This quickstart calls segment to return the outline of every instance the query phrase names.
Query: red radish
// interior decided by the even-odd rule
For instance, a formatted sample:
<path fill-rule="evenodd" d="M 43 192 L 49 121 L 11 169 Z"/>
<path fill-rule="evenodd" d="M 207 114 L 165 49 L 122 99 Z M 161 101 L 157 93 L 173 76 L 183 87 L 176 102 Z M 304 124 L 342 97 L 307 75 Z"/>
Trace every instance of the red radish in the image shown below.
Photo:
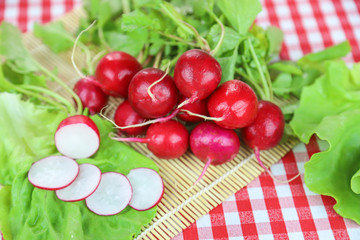
<path fill-rule="evenodd" d="M 155 206 L 161 201 L 164 191 L 164 185 L 161 177 L 155 170 L 147 168 L 136 168 L 131 170 L 127 176 L 130 182 L 133 189 L 133 195 L 131 200 L 129 204 L 133 209 L 140 211 L 144 211 L 150 209 Z"/>
<path fill-rule="evenodd" d="M 282 138 L 285 124 L 284 117 L 280 108 L 276 105 L 268 101 L 260 100 L 258 106 L 258 112 L 256 117 L 252 124 L 242 129 L 242 137 L 245 142 L 249 147 L 253 149 L 257 148 L 259 150 L 266 150 L 275 147 L 279 143 Z"/>
<path fill-rule="evenodd" d="M 28 175 L 28 179 L 31 184 L 38 188 L 48 190 L 56 190 L 64 188 L 68 186 L 75 180 L 79 173 L 79 166 L 76 161 L 70 158 L 63 156 L 50 156 L 37 161 L 38 162 L 33 163 L 29 170 Z"/>
<path fill-rule="evenodd" d="M 190 135 L 190 148 L 194 155 L 202 161 L 206 163 L 202 172 L 198 179 L 196 180 L 195 184 L 201 180 L 210 164 L 217 165 L 225 163 L 230 161 L 235 158 L 239 151 L 240 147 L 240 141 L 235 131 L 230 129 L 226 129 L 219 126 L 212 122 L 202 122 L 197 125 L 193 130 Z"/>
<path fill-rule="evenodd" d="M 217 124 L 222 127 L 231 129 L 242 128 L 247 126 L 251 124 L 254 120 L 256 116 L 258 107 L 258 102 L 257 97 L 255 93 L 250 86 L 243 82 L 239 80 L 230 80 L 221 85 L 210 97 L 208 103 L 208 110 L 211 117 L 222 119 L 220 121 L 216 121 Z"/>
<path fill-rule="evenodd" d="M 260 150 L 266 150 L 275 147 L 281 140 L 283 135 L 285 123 L 284 121 L 284 117 L 280 108 L 276 104 L 264 100 L 260 100 L 258 107 L 258 112 L 256 117 L 252 124 L 242 129 L 241 134 L 244 141 L 248 146 L 254 150 L 256 158 L 260 166 L 262 166 L 269 174 L 273 179 L 280 182 L 287 183 L 293 180 L 298 177 L 300 173 L 294 177 L 287 181 L 278 180 L 278 179 L 274 177 L 264 164 L 262 162 L 260 158 Z"/>
<path fill-rule="evenodd" d="M 202 100 L 208 97 L 217 87 L 221 80 L 222 71 L 220 65 L 216 59 L 206 52 L 202 50 L 197 49 L 193 49 L 187 51 L 181 55 L 176 64 L 174 68 L 174 79 L 175 83 L 181 94 L 189 98 L 191 103 L 192 102 L 198 99 Z"/>
<path fill-rule="evenodd" d="M 186 128 L 181 123 L 174 120 L 170 120 L 165 122 L 155 123 L 149 126 L 145 138 L 112 138 L 117 141 L 138 142 L 147 143 L 148 149 L 156 156 L 160 158 L 167 159 L 177 158 L 183 155 L 186 151 L 188 147 L 188 139 L 189 135 Z"/>
<path fill-rule="evenodd" d="M 83 78 L 78 81 L 75 85 L 74 87 L 74 91 L 80 98 L 83 105 L 83 106 L 88 108 L 91 115 L 98 113 L 106 106 L 108 101 L 108 97 L 103 91 L 95 82 L 97 83 L 94 77 L 90 76 L 89 77 Z"/>
<path fill-rule="evenodd" d="M 141 116 L 131 107 L 130 103 L 126 100 L 124 100 L 117 108 L 114 117 L 114 121 L 116 125 L 121 127 L 128 126 L 136 124 L 140 124 L 144 122 L 146 122 L 147 119 L 146 119 Z M 126 128 L 124 129 L 120 129 L 120 131 L 126 133 L 130 135 L 139 135 L 144 133 L 148 127 L 148 125 L 143 125 L 145 126 L 137 127 Z"/>
<path fill-rule="evenodd" d="M 87 198 L 85 199 L 88 209 L 96 214 L 106 216 L 114 215 L 121 212 L 129 203 L 132 197 L 132 188 L 130 182 L 127 177 L 122 174 L 115 172 L 108 172 L 102 174 L 101 180 L 99 185 L 95 192 Z"/>
<path fill-rule="evenodd" d="M 122 97 L 124 98 L 128 96 L 128 88 L 130 81 L 135 74 L 142 69 L 141 64 L 132 56 L 124 52 L 119 51 L 115 51 L 109 53 L 102 58 L 99 62 L 96 68 L 95 74 L 96 78 L 100 83 L 104 92 L 108 95 L 115 97 Z"/>
<path fill-rule="evenodd" d="M 65 188 L 56 191 L 56 194 L 59 199 L 64 201 L 71 202 L 79 201 L 83 200 L 91 195 L 96 190 L 100 183 L 101 177 L 101 172 L 99 168 L 94 165 L 90 164 L 80 164 L 80 170 L 78 175 L 72 184 Z"/>
<path fill-rule="evenodd" d="M 164 116 L 170 112 L 176 106 L 178 98 L 178 92 L 171 76 L 167 74 L 163 71 L 159 69 L 153 68 L 147 68 L 138 72 L 132 79 L 129 85 L 128 93 L 128 100 L 131 105 L 135 111 L 145 118 L 156 118 Z M 157 82 L 161 78 L 163 80 Z M 151 85 L 156 82 L 156 85 Z"/>
<path fill-rule="evenodd" d="M 177 115 L 178 118 L 184 121 L 189 122 L 199 122 L 203 120 L 203 118 L 191 115 L 184 111 L 185 110 L 189 111 L 193 113 L 202 115 L 206 116 L 208 115 L 207 104 L 207 99 L 202 99 L 204 100 L 198 100 L 192 103 L 187 104 L 183 106 L 180 108 L 180 112 Z M 179 101 L 180 103 L 185 101 L 187 99 L 182 94 L 179 99 Z"/>
<path fill-rule="evenodd" d="M 76 159 L 83 158 L 87 158 L 95 154 L 99 147 L 100 143 L 100 138 L 99 131 L 96 125 L 89 117 L 82 115 L 75 115 L 67 118 L 62 121 L 59 125 L 56 131 L 55 136 L 55 144 L 58 151 L 64 155 Z"/>

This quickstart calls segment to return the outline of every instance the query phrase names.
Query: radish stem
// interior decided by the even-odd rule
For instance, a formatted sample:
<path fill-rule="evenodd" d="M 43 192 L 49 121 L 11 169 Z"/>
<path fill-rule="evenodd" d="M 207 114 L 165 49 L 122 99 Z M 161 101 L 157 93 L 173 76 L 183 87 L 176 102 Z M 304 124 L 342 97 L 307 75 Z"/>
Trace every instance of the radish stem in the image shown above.
<path fill-rule="evenodd" d="M 222 44 L 224 40 L 225 34 L 225 29 L 223 24 L 220 20 L 213 12 L 213 11 L 208 10 L 210 11 L 208 11 L 210 15 L 211 16 L 212 16 L 219 25 L 221 29 L 221 33 L 220 38 L 217 44 L 214 49 L 210 51 L 210 54 L 214 56 L 218 51 L 221 47 Z"/>
<path fill-rule="evenodd" d="M 76 47 L 80 38 L 83 33 L 87 31 L 91 28 L 93 27 L 96 22 L 96 20 L 94 20 L 88 27 L 80 32 L 76 38 L 73 47 L 71 57 L 71 61 L 73 66 L 75 70 L 81 78 L 85 78 L 86 77 L 78 68 L 76 64 L 74 59 Z"/>
<path fill-rule="evenodd" d="M 188 104 L 189 104 L 193 103 L 199 99 L 197 96 L 194 95 L 189 98 L 185 100 L 177 106 L 178 109 Z"/>
<path fill-rule="evenodd" d="M 190 111 L 185 109 L 181 109 L 180 111 L 185 112 L 190 115 L 193 116 L 199 117 L 204 119 L 205 120 L 219 121 L 223 121 L 227 115 L 228 114 L 226 114 L 221 117 L 210 117 L 203 115 L 194 113 Z"/>
<path fill-rule="evenodd" d="M 41 65 L 42 64 L 37 63 L 38 66 L 41 70 L 43 72 L 46 74 L 61 86 L 68 92 L 70 93 L 70 94 L 74 99 L 77 105 L 77 112 L 74 107 L 72 107 L 71 112 L 71 114 L 81 114 L 83 109 L 81 100 L 80 99 L 78 95 L 66 84 L 58 77 L 53 73 Z"/>
<path fill-rule="evenodd" d="M 22 85 L 22 88 L 25 89 L 32 91 L 40 92 L 48 95 L 63 103 L 68 109 L 71 109 L 72 107 L 72 105 L 64 98 L 58 94 L 45 88 L 39 87 L 40 86 L 26 85 Z"/>
<path fill-rule="evenodd" d="M 156 97 L 152 94 L 151 89 L 152 87 L 163 80 L 169 72 L 170 62 L 169 62 L 166 70 L 163 76 L 159 79 L 154 82 L 148 87 L 147 92 L 149 96 L 150 96 L 152 100 L 156 102 L 157 101 Z"/>
<path fill-rule="evenodd" d="M 251 53 L 256 65 L 258 71 L 260 76 L 260 79 L 262 83 L 263 87 L 265 91 L 265 96 L 267 97 L 263 100 L 269 100 L 272 98 L 270 94 L 270 90 L 268 84 L 268 83 L 264 75 L 264 73 L 262 69 L 259 61 L 256 55 L 255 49 L 254 48 L 250 40 L 251 39 L 247 39 L 247 40 L 249 47 Z"/>

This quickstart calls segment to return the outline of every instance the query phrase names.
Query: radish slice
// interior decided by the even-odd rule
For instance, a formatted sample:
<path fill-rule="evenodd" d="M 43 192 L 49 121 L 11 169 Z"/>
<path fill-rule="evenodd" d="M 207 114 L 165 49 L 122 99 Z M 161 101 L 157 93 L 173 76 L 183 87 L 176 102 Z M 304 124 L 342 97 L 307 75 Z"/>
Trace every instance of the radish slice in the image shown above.
<path fill-rule="evenodd" d="M 76 115 L 67 118 L 62 121 L 58 127 L 55 134 L 55 144 L 59 152 L 66 156 L 76 159 L 83 158 L 87 158 L 95 154 L 99 147 L 100 143 L 99 131 L 96 125 L 89 117 L 82 115 Z"/>
<path fill-rule="evenodd" d="M 133 196 L 129 204 L 132 208 L 136 210 L 143 211 L 147 210 L 153 207 L 159 203 L 162 198 L 164 191 L 164 185 L 161 177 L 155 170 L 147 168 L 136 168 L 131 170 L 127 176 L 132 186 L 133 190 Z"/>
<path fill-rule="evenodd" d="M 58 190 L 56 192 L 57 197 L 61 200 L 70 202 L 79 201 L 83 200 L 91 195 L 96 190 L 100 183 L 101 177 L 101 170 L 94 165 L 90 164 L 81 164 L 79 174 L 73 183 L 64 189 Z"/>
<path fill-rule="evenodd" d="M 114 215 L 122 211 L 129 203 L 132 197 L 132 188 L 129 181 L 127 177 L 119 173 L 115 172 L 108 172 L 102 174 L 100 184 L 94 193 L 85 199 L 88 209 L 96 214 L 106 216 Z"/>
<path fill-rule="evenodd" d="M 31 184 L 38 188 L 48 190 L 56 190 L 64 188 L 70 185 L 75 179 L 78 175 L 79 171 L 79 167 L 78 163 L 74 160 L 64 156 L 51 156 L 40 160 L 34 163 L 30 168 L 28 174 L 28 178 Z"/>

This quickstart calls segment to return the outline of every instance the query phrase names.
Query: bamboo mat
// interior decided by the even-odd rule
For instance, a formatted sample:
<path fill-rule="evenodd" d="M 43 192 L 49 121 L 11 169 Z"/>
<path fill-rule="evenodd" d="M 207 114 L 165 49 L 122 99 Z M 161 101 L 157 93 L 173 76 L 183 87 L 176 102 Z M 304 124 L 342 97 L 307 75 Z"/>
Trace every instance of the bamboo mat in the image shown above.
<path fill-rule="evenodd" d="M 239 153 L 235 159 L 228 163 L 216 166 L 210 166 L 202 180 L 195 187 L 190 188 L 201 172 L 205 164 L 197 159 L 192 153 L 188 152 L 180 158 L 171 160 L 158 159 L 149 152 L 144 144 L 138 143 L 129 144 L 136 150 L 154 160 L 158 166 L 165 185 L 165 189 L 163 198 L 159 205 L 157 214 L 150 225 L 143 227 L 142 232 L 136 239 L 170 239 L 194 222 L 203 215 L 220 204 L 227 198 L 245 186 L 264 171 L 257 163 L 251 149 L 242 144 Z M 56 69 L 59 73 L 59 77 L 72 87 L 79 78 L 70 60 L 71 52 L 64 53 L 56 55 L 50 50 L 38 39 L 30 33 L 24 34 L 24 42 L 32 55 L 42 64 L 47 68 L 52 70 Z M 298 141 L 292 137 L 278 146 L 268 151 L 261 151 L 261 157 L 265 165 L 269 167 L 283 157 Z M 77 28 L 77 24 L 80 18 L 86 15 L 82 9 L 76 9 L 62 18 L 66 28 L 70 31 L 74 32 Z M 112 118 L 117 106 L 122 100 L 112 98 L 109 105 L 108 114 Z M 75 55 L 76 64 L 81 68 L 85 63 L 84 55 L 78 50 Z M 64 97 L 71 98 L 54 83 L 50 83 L 49 87 L 63 95 Z M 288 102 L 275 102 L 279 105 L 285 104 Z M 287 101 L 291 102 L 291 98 Z"/>

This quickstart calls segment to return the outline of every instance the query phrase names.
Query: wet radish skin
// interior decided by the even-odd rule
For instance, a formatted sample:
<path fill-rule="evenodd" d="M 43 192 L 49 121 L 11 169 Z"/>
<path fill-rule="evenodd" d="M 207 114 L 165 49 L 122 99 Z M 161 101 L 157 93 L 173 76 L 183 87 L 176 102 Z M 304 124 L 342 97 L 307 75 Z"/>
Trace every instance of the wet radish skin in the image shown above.
<path fill-rule="evenodd" d="M 212 165 L 217 165 L 225 163 L 234 159 L 239 151 L 240 147 L 240 141 L 238 136 L 234 130 L 230 129 L 226 129 L 219 126 L 212 122 L 204 122 L 198 124 L 193 130 L 190 135 L 190 148 L 194 155 L 202 161 L 206 162 L 210 159 Z"/>
<path fill-rule="evenodd" d="M 102 58 L 99 62 L 96 68 L 95 75 L 96 79 L 100 82 L 103 91 L 108 95 L 115 97 L 120 97 L 125 98 L 128 94 L 128 87 L 130 82 L 132 78 L 136 73 L 142 69 L 141 64 L 132 56 L 124 52 L 119 51 L 115 51 L 109 53 Z"/>
<path fill-rule="evenodd" d="M 222 73 L 220 65 L 216 59 L 206 52 L 202 50 L 196 49 L 191 49 L 182 54 L 178 60 L 175 66 L 174 71 L 174 79 L 175 83 L 181 94 L 189 98 L 195 96 L 199 99 L 204 99 L 210 95 L 216 88 L 220 82 Z"/>
<path fill-rule="evenodd" d="M 204 100 L 198 100 L 192 103 L 187 104 L 180 108 L 180 112 L 177 115 L 178 118 L 184 121 L 191 123 L 199 122 L 204 120 L 205 119 L 195 116 L 193 116 L 185 112 L 181 111 L 181 109 L 184 109 L 190 111 L 190 112 L 206 116 L 210 115 L 209 114 L 207 108 L 207 99 L 202 99 Z M 179 98 L 179 103 L 183 102 L 183 101 L 187 98 L 182 95 Z"/>
<path fill-rule="evenodd" d="M 122 127 L 132 125 L 139 124 L 144 122 L 148 120 L 146 119 L 141 116 L 131 107 L 130 103 L 126 100 L 124 100 L 117 108 L 114 115 L 114 120 L 115 124 Z M 118 130 L 121 132 L 123 132 L 129 135 L 139 135 L 145 133 L 145 132 L 148 127 L 148 125 L 144 125 L 146 126 L 128 128 Z"/>
<path fill-rule="evenodd" d="M 179 94 L 177 89 L 171 76 L 167 74 L 161 81 L 156 84 L 151 88 L 151 92 L 157 100 L 152 99 L 148 92 L 147 92 L 150 85 L 164 76 L 165 72 L 159 69 L 153 68 L 147 68 L 140 71 L 134 76 L 129 85 L 129 91 L 128 100 L 134 110 L 139 113 L 142 117 L 147 118 L 158 118 L 164 116 L 174 109 L 177 103 Z"/>
<path fill-rule="evenodd" d="M 275 147 L 281 140 L 283 135 L 285 122 L 284 121 L 284 117 L 280 108 L 276 105 L 268 101 L 260 100 L 258 107 L 258 112 L 257 116 L 252 124 L 242 129 L 241 133 L 245 143 L 251 148 L 254 149 L 255 147 L 259 150 L 266 150 Z"/>
<path fill-rule="evenodd" d="M 258 100 L 256 95 L 249 85 L 239 80 L 231 80 L 224 83 L 214 91 L 214 92 L 210 97 L 208 103 L 208 110 L 211 117 L 217 117 L 215 118 L 226 117 L 220 121 L 216 121 L 217 124 L 222 127 L 231 129 L 242 128 L 247 126 L 251 124 L 254 120 L 256 116 L 258 108 Z"/>
<path fill-rule="evenodd" d="M 189 142 L 189 135 L 187 129 L 181 123 L 174 120 L 170 120 L 162 123 L 155 123 L 150 126 L 147 131 L 146 136 L 148 140 L 148 149 L 156 156 L 160 158 L 167 159 L 179 158 L 181 156 L 187 151 Z"/>
<path fill-rule="evenodd" d="M 108 97 L 99 86 L 98 86 L 93 83 L 97 80 L 92 76 L 87 77 L 79 80 L 74 86 L 74 91 L 79 97 L 84 107 L 88 108 L 91 115 L 98 113 L 107 105 L 108 101 Z"/>

